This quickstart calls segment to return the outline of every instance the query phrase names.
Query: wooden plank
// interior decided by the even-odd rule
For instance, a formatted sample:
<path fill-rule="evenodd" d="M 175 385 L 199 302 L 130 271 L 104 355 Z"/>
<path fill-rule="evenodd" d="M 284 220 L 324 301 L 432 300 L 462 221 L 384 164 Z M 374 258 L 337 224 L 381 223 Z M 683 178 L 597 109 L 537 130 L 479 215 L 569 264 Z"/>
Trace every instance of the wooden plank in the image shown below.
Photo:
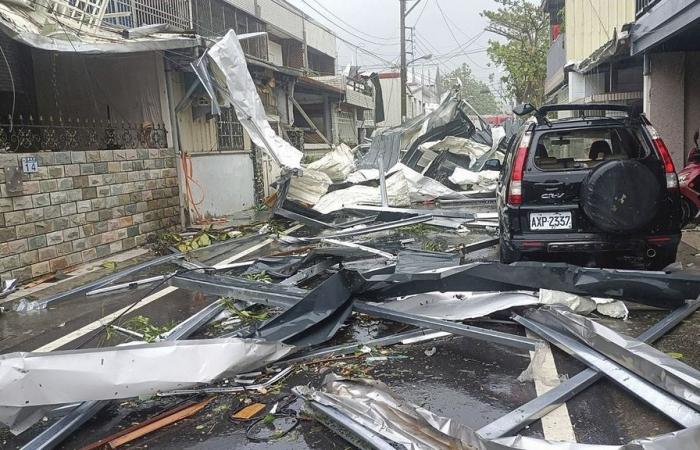
<path fill-rule="evenodd" d="M 292 98 L 291 99 L 294 105 L 298 110 L 301 114 L 303 118 L 307 121 L 310 127 L 317 133 L 319 137 L 321 137 L 324 142 L 332 148 L 334 147 L 329 141 L 320 131 L 306 113 L 296 99 Z"/>
<path fill-rule="evenodd" d="M 196 414 L 209 404 L 214 398 L 214 396 L 203 401 L 196 403 L 191 402 L 185 403 L 151 418 L 147 420 L 81 448 L 81 450 L 115 449 L 138 438 L 178 421 Z"/>

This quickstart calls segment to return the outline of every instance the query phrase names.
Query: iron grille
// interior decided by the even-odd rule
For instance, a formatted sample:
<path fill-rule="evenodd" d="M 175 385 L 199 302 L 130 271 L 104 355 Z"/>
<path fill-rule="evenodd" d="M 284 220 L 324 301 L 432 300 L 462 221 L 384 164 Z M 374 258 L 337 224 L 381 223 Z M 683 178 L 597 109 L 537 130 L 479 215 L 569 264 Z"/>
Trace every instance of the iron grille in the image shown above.
<path fill-rule="evenodd" d="M 167 148 L 166 130 L 162 124 L 137 124 L 122 122 L 118 123 L 107 121 L 89 121 L 77 119 L 69 119 L 65 121 L 61 118 L 55 121 L 51 118 L 45 121 L 41 118 L 35 121 L 31 116 L 26 120 L 21 116 L 13 121 L 10 117 L 5 123 L 0 123 L 0 149 L 13 152 L 33 152 L 46 150 L 57 151 L 65 151 L 152 148 Z"/>
<path fill-rule="evenodd" d="M 235 111 L 231 106 L 227 108 L 221 108 L 221 113 L 217 119 L 217 124 L 218 146 L 219 150 L 244 150 L 244 145 L 243 128 L 237 117 Z"/>

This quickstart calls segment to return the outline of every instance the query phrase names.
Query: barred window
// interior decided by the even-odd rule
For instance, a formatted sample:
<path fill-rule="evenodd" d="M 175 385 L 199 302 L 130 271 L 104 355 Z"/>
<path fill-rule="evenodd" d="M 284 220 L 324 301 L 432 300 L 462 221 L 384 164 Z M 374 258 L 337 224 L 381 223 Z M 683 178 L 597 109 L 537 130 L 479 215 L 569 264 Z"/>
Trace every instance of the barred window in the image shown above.
<path fill-rule="evenodd" d="M 243 129 L 232 106 L 227 108 L 221 108 L 221 115 L 218 116 L 217 123 L 218 145 L 219 150 L 244 150 Z"/>

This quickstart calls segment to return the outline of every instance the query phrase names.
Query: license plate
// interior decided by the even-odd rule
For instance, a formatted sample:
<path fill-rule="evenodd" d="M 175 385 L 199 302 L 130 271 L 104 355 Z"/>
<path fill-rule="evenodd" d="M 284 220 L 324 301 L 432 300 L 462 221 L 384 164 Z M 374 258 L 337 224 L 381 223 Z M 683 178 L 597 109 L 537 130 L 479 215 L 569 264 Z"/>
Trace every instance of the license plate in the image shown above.
<path fill-rule="evenodd" d="M 570 212 L 554 212 L 550 213 L 530 213 L 530 230 L 551 230 L 572 229 L 572 216 Z"/>

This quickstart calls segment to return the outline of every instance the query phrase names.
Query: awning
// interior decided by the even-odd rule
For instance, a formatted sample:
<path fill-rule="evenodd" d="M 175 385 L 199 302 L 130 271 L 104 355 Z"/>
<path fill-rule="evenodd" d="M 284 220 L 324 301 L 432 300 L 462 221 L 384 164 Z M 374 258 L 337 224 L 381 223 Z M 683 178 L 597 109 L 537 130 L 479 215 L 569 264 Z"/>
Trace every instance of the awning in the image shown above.
<path fill-rule="evenodd" d="M 684 0 L 666 0 L 657 3 L 648 11 L 638 17 L 632 29 L 631 44 L 631 54 L 636 55 L 646 51 L 683 33 L 694 25 L 700 18 L 700 2 Z"/>
<path fill-rule="evenodd" d="M 618 34 L 617 29 L 614 30 L 612 38 L 592 53 L 590 56 L 574 66 L 573 70 L 580 73 L 588 73 L 596 69 L 602 65 L 617 59 L 629 57 L 630 39 L 629 33 L 623 26 L 623 31 Z"/>
<path fill-rule="evenodd" d="M 296 84 L 295 89 L 298 92 L 316 93 L 320 91 L 332 94 L 339 96 L 344 94 L 346 92 L 344 90 L 330 85 L 314 79 L 307 77 L 299 77 Z"/>

